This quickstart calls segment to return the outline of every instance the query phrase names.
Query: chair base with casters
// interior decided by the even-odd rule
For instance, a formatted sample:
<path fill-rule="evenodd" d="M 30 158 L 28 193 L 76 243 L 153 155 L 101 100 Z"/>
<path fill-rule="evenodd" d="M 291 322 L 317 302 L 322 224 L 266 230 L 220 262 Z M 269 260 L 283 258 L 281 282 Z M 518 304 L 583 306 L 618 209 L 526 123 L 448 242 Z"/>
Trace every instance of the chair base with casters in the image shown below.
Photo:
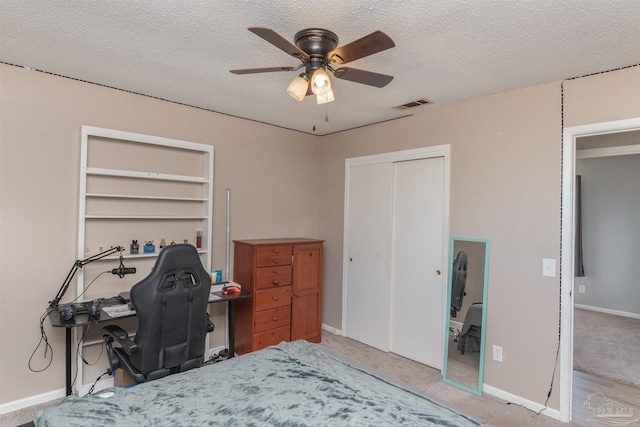
<path fill-rule="evenodd" d="M 121 369 L 136 383 L 146 382 L 202 366 L 204 359 L 206 334 L 213 331 L 214 327 L 207 312 L 209 294 L 211 283 L 210 276 L 203 267 L 196 249 L 192 245 L 181 244 L 166 246 L 161 252 L 150 274 L 131 288 L 130 297 L 138 318 L 138 328 L 134 340 L 130 339 L 126 331 L 114 324 L 102 328 L 111 372 Z M 120 347 L 113 346 L 116 341 Z"/>

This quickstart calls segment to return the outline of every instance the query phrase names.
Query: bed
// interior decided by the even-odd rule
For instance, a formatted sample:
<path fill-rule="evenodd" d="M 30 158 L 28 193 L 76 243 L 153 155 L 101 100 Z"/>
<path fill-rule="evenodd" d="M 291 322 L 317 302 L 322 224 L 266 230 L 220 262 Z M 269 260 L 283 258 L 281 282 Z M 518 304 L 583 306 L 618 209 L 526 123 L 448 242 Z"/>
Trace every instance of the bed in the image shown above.
<path fill-rule="evenodd" d="M 219 426 L 336 426 L 340 425 L 363 426 L 482 426 L 478 421 L 433 400 L 371 374 L 333 356 L 319 345 L 300 340 L 289 343 L 284 343 L 228 360 L 128 388 L 110 388 L 86 397 L 69 396 L 57 406 L 37 412 L 36 426 Z"/>

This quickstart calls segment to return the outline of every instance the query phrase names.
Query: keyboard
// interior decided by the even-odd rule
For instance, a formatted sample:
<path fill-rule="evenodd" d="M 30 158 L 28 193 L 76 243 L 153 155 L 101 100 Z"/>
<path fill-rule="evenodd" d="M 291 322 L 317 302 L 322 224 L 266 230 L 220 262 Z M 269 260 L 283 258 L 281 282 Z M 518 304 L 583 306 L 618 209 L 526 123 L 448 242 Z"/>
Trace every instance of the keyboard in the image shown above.
<path fill-rule="evenodd" d="M 114 318 L 128 316 L 135 314 L 135 310 L 127 304 L 120 304 L 122 305 L 117 305 L 105 307 L 101 307 L 110 317 Z"/>

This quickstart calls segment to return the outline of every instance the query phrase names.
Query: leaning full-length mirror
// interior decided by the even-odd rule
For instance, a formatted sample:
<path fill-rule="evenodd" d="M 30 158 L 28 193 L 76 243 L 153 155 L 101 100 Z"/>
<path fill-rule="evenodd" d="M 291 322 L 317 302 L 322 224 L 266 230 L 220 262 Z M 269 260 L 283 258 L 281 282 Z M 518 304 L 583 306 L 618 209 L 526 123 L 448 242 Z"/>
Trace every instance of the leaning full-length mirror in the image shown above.
<path fill-rule="evenodd" d="M 486 324 L 486 305 L 489 253 L 489 240 L 455 237 L 451 239 L 450 272 L 448 291 L 449 311 L 446 324 L 445 356 L 443 374 L 444 381 L 476 394 L 482 394 Z"/>

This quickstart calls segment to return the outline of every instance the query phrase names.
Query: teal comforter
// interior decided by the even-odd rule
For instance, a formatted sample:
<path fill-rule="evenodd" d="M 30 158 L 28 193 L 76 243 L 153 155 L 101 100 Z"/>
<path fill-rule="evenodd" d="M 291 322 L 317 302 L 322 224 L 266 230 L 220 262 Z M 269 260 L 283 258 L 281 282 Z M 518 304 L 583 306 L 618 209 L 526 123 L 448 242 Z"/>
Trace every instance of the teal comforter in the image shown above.
<path fill-rule="evenodd" d="M 86 397 L 69 396 L 57 406 L 38 413 L 36 423 L 38 427 L 59 426 L 270 426 L 452 426 L 461 427 L 482 425 L 471 418 L 421 395 L 412 392 L 350 365 L 326 353 L 320 346 L 302 341 L 284 343 L 225 361 L 129 388 L 111 388 Z"/>

